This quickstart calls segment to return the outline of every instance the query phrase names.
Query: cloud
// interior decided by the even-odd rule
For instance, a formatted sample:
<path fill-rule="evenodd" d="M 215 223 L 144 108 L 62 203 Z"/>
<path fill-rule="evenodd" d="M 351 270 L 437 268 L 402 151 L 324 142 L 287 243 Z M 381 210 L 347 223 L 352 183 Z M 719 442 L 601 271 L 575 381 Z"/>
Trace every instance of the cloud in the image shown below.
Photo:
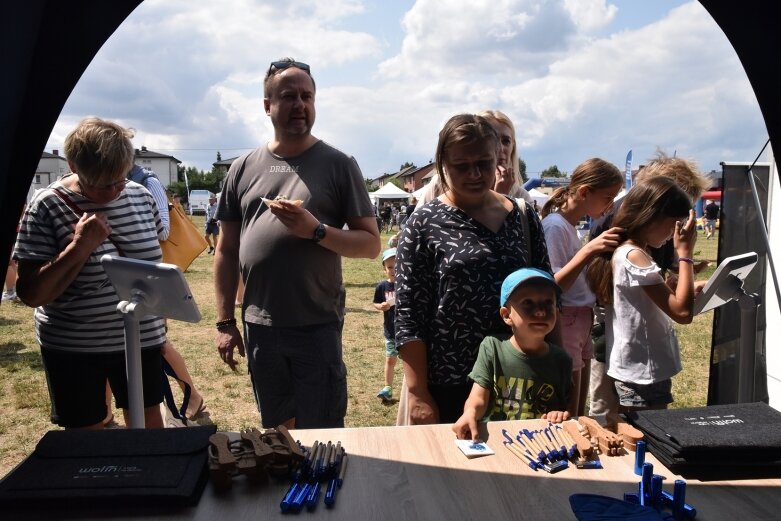
<path fill-rule="evenodd" d="M 443 19 L 442 28 L 424 31 L 423 19 L 445 18 L 442 5 L 433 1 L 421 0 L 403 19 L 407 34 L 401 52 L 378 66 L 381 74 L 389 78 L 403 78 L 408 87 L 416 83 L 419 94 L 408 98 L 415 103 L 423 103 L 423 110 L 450 105 L 453 114 L 467 107 L 494 108 L 505 111 L 514 121 L 519 144 L 532 172 L 556 163 L 571 171 L 581 160 L 598 155 L 619 163 L 630 147 L 641 150 L 635 157 L 648 158 L 658 145 L 696 156 L 713 141 L 734 139 L 723 129 L 737 124 L 747 129 L 759 149 L 766 134 L 755 98 L 736 55 L 716 24 L 696 1 L 684 4 L 659 20 L 635 30 L 622 30 L 600 38 L 591 33 L 603 30 L 615 16 L 616 8 L 601 1 L 545 3 L 535 9 L 530 2 L 499 2 L 496 10 L 511 18 L 526 16 L 525 28 L 531 29 L 537 20 L 544 20 L 551 33 L 569 23 L 570 35 L 561 35 L 558 48 L 520 34 L 508 45 L 499 45 L 491 30 L 498 22 L 482 4 L 456 6 L 461 32 L 484 35 L 480 40 L 485 53 L 482 65 L 498 52 L 507 59 L 514 56 L 513 67 L 526 72 L 513 75 L 458 59 L 463 43 L 446 37 L 449 19 Z M 708 158 L 712 169 L 725 156 Z M 708 147 L 729 152 L 729 147 Z M 548 25 L 556 18 L 560 25 Z"/>
<path fill-rule="evenodd" d="M 311 64 L 318 84 L 315 134 L 356 157 L 367 178 L 395 170 L 405 160 L 422 164 L 432 158 L 440 127 L 453 114 L 493 108 L 506 112 L 515 124 L 522 155 L 533 173 L 554 164 L 569 172 L 582 160 L 596 155 L 620 164 L 630 147 L 638 161 L 651 156 L 657 146 L 696 159 L 707 168 L 718 168 L 718 161 L 752 159 L 767 136 L 755 98 L 738 59 L 720 29 L 698 2 L 687 2 L 666 14 L 629 27 L 620 24 L 617 8 L 607 0 L 418 0 L 403 13 L 397 4 L 377 6 L 378 0 L 293 0 L 288 2 L 236 0 L 208 3 L 179 0 L 147 0 L 138 7 L 102 49 L 74 91 L 53 131 L 46 149 L 61 148 L 64 136 L 84 115 L 98 115 L 137 129 L 136 144 L 166 150 L 187 164 L 209 169 L 219 148 L 224 159 L 242 153 L 228 149 L 258 146 L 274 134 L 262 107 L 262 80 L 270 61 L 288 55 Z"/>

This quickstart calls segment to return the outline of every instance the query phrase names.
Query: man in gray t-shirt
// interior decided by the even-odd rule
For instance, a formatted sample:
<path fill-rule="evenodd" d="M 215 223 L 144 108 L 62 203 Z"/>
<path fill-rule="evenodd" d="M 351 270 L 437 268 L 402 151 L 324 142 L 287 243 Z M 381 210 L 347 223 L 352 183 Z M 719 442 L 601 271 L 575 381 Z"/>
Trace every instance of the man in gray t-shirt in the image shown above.
<path fill-rule="evenodd" d="M 341 256 L 375 258 L 380 250 L 379 232 L 360 169 L 354 159 L 313 136 L 315 86 L 308 65 L 288 59 L 271 63 L 264 82 L 264 107 L 274 127 L 274 138 L 269 143 L 234 161 L 228 173 L 216 213 L 222 227 L 214 264 L 217 313 L 217 347 L 222 360 L 235 370 L 234 348 L 243 356 L 246 348 L 251 379 L 264 427 L 274 427 L 283 424 L 290 428 L 342 427 L 346 408 L 346 371 L 342 360 L 341 337 L 345 296 L 342 280 Z M 246 286 L 242 307 L 246 337 L 242 338 L 234 317 L 234 304 L 240 271 Z"/>

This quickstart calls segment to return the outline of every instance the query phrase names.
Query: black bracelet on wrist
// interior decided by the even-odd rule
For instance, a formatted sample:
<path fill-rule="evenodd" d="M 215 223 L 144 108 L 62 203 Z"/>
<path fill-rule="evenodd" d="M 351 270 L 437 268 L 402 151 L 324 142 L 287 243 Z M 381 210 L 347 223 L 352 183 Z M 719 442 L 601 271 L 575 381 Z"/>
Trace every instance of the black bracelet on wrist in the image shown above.
<path fill-rule="evenodd" d="M 215 325 L 217 330 L 220 331 L 226 331 L 229 327 L 237 325 L 237 321 L 234 317 L 229 319 L 221 320 L 222 321 L 217 321 Z"/>

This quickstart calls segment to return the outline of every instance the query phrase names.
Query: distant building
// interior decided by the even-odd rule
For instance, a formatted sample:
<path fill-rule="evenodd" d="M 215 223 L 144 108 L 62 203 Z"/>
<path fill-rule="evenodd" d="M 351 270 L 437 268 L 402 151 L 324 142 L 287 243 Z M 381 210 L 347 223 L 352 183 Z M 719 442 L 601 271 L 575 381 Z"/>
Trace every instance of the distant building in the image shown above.
<path fill-rule="evenodd" d="M 50 153 L 43 151 L 41 158 L 35 172 L 32 182 L 28 191 L 27 201 L 29 201 L 35 191 L 46 187 L 70 171 L 66 159 L 59 155 L 59 151 L 55 149 Z"/>
<path fill-rule="evenodd" d="M 417 167 L 413 166 L 407 167 L 395 173 L 389 174 L 384 174 L 374 180 L 380 188 L 390 181 L 396 179 L 400 182 L 401 188 L 409 193 L 416 191 L 425 185 L 433 174 L 435 166 L 433 161 L 422 167 Z"/>
<path fill-rule="evenodd" d="M 178 180 L 178 166 L 181 162 L 173 156 L 156 152 L 149 150 L 143 145 L 140 150 L 136 148 L 134 163 L 145 168 L 153 170 L 164 187 L 165 187 Z"/>
<path fill-rule="evenodd" d="M 236 157 L 225 159 L 212 163 L 214 168 L 223 173 L 227 173 L 232 163 L 240 156 L 236 156 Z"/>

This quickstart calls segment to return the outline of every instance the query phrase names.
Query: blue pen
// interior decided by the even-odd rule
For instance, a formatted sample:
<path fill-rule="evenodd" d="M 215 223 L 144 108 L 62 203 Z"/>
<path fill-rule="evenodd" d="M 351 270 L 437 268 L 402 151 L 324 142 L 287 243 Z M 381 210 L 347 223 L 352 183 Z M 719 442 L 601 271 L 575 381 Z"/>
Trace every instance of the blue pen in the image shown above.
<path fill-rule="evenodd" d="M 540 450 L 536 455 L 539 461 L 542 463 L 547 457 L 544 451 Z M 519 442 L 523 443 L 522 439 L 523 437 L 521 432 L 519 432 L 519 433 L 516 437 L 516 438 Z M 529 446 L 534 447 L 531 443 L 531 438 L 529 438 L 530 442 Z"/>
<path fill-rule="evenodd" d="M 296 512 L 300 511 L 305 501 L 310 489 L 311 485 L 309 484 L 303 484 L 299 489 L 295 497 L 291 503 L 290 508 L 292 511 Z"/>
<path fill-rule="evenodd" d="M 299 489 L 299 483 L 293 483 L 286 493 L 280 505 L 281 512 L 285 512 L 289 510 L 291 506 L 293 501 L 297 494 Z"/>
<path fill-rule="evenodd" d="M 531 440 L 536 441 L 543 451 L 543 458 L 545 458 L 552 462 L 553 462 L 555 458 L 553 453 L 551 452 L 547 454 L 544 452 L 545 448 L 543 443 L 538 440 L 535 440 L 535 436 L 533 432 L 532 432 L 527 429 L 523 429 L 524 434 Z"/>
<path fill-rule="evenodd" d="M 330 508 L 335 504 L 336 491 L 337 487 L 337 481 L 335 477 L 329 481 L 324 500 L 325 505 Z"/>
<path fill-rule="evenodd" d="M 322 486 L 320 482 L 315 482 L 311 484 L 310 490 L 306 498 L 305 503 L 308 511 L 315 510 L 316 506 Z"/>
<path fill-rule="evenodd" d="M 318 447 L 318 450 L 316 454 L 316 460 L 313 465 L 313 476 L 318 479 L 322 474 L 323 460 L 326 448 L 326 445 L 321 443 Z"/>
<path fill-rule="evenodd" d="M 336 480 L 338 488 L 342 487 L 346 471 L 347 463 L 347 456 L 343 455 L 341 458 L 341 462 L 338 468 L 338 472 Z"/>
<path fill-rule="evenodd" d="M 559 454 L 557 450 L 553 447 L 551 447 L 548 438 L 544 435 L 542 431 L 538 430 L 532 433 L 534 436 L 539 438 L 538 441 L 543 448 L 548 451 L 548 459 L 552 462 L 556 462 L 559 458 Z"/>
<path fill-rule="evenodd" d="M 571 458 L 570 459 L 574 457 L 577 451 L 577 444 L 573 444 L 569 449 L 567 452 L 568 458 Z M 556 430 L 559 430 L 564 431 L 563 427 L 559 426 L 561 425 L 556 425 Z M 566 444 L 566 438 L 562 433 L 562 439 L 564 439 Z M 569 436 L 569 434 L 566 435 Z"/>
<path fill-rule="evenodd" d="M 529 459 L 530 459 L 535 462 L 534 458 L 534 455 L 532 451 L 528 445 L 523 441 L 521 436 L 517 436 L 517 440 L 521 446 L 524 450 L 524 454 L 528 455 Z M 541 468 L 541 463 L 535 466 L 538 468 Z M 510 440 L 510 443 L 512 443 L 512 440 Z"/>
<path fill-rule="evenodd" d="M 557 460 L 558 459 L 566 459 L 566 449 L 562 446 L 560 451 L 556 446 L 557 442 L 550 431 L 547 428 L 541 431 L 545 436 L 548 440 L 553 448 L 553 452 Z"/>
<path fill-rule="evenodd" d="M 326 476 L 330 468 L 330 458 L 333 452 L 334 447 L 329 440 L 326 446 L 321 458 L 318 463 L 318 471 L 321 476 Z"/>
<path fill-rule="evenodd" d="M 568 457 L 566 444 L 556 435 L 555 430 L 551 424 L 549 424 L 549 427 L 546 427 L 545 431 L 547 435 L 549 435 L 554 441 L 554 443 L 559 445 L 559 449 L 562 456 L 565 460 Z"/>
<path fill-rule="evenodd" d="M 540 464 L 533 459 L 529 454 L 518 449 L 513 450 L 511 447 L 513 447 L 513 442 L 504 441 L 503 444 L 506 446 L 517 456 L 519 455 L 523 457 L 528 461 L 528 465 L 532 470 L 537 471 L 538 468 L 540 468 Z"/>

